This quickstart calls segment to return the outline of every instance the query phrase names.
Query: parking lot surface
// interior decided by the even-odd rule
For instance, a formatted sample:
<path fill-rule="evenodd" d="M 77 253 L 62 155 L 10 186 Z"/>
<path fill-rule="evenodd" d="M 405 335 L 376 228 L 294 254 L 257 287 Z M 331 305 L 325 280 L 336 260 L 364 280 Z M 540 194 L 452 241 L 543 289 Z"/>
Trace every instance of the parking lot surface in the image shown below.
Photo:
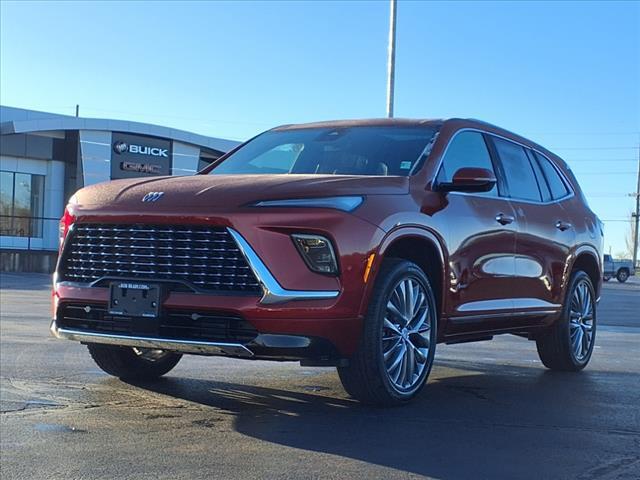
<path fill-rule="evenodd" d="M 187 356 L 165 379 L 149 384 L 128 384 L 103 374 L 92 362 L 83 345 L 49 337 L 49 278 L 42 275 L 2 274 L 0 333 L 1 478 L 5 479 L 74 478 L 313 479 L 317 478 L 558 479 L 640 479 L 640 282 L 635 278 L 623 285 L 614 280 L 605 284 L 599 311 L 599 326 L 593 359 L 585 371 L 577 374 L 554 373 L 542 368 L 533 343 L 513 336 L 497 337 L 494 341 L 438 347 L 435 366 L 424 393 L 411 405 L 393 409 L 367 408 L 353 401 L 343 391 L 333 368 L 304 368 L 292 363 L 273 363 Z"/>

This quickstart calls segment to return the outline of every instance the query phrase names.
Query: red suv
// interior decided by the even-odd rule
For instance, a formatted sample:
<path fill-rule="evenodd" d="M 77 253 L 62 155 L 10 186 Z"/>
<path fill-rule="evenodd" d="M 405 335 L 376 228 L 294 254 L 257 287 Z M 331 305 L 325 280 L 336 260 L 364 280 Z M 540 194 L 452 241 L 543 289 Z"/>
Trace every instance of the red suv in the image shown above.
<path fill-rule="evenodd" d="M 269 130 L 238 147 L 195 176 L 130 179 L 95 185 L 80 190 L 71 200 L 61 222 L 61 252 L 55 276 L 53 335 L 86 343 L 93 359 L 106 372 L 122 378 L 148 379 L 165 374 L 176 365 L 182 354 L 219 355 L 249 359 L 295 360 L 306 366 L 336 366 L 347 393 L 366 403 L 390 405 L 409 401 L 425 384 L 431 368 L 437 343 L 459 343 L 489 339 L 506 332 L 536 341 L 541 362 L 550 369 L 578 371 L 587 365 L 594 347 L 597 303 L 602 279 L 602 224 L 588 206 L 575 178 L 565 162 L 541 146 L 502 129 L 477 120 L 409 120 L 385 119 L 289 125 Z"/>

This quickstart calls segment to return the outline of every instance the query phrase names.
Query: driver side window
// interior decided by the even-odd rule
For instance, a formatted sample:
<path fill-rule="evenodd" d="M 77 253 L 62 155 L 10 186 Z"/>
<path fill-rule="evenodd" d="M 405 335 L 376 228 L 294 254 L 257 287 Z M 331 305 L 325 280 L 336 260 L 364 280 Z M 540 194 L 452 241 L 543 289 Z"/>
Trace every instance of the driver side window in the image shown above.
<path fill-rule="evenodd" d="M 470 131 L 463 131 L 455 136 L 448 146 L 439 172 L 437 178 L 437 183 L 448 183 L 452 181 L 453 176 L 458 169 L 466 167 L 483 168 L 491 171 L 495 173 L 489 152 L 483 136 L 480 132 Z M 493 189 L 487 192 L 480 193 L 481 195 L 498 196 L 497 185 L 494 185 Z"/>

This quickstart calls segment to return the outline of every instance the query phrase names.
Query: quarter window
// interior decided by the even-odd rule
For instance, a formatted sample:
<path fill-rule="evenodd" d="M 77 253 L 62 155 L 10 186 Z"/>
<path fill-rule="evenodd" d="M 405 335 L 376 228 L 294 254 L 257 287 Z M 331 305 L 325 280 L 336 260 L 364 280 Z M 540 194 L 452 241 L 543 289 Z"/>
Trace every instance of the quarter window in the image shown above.
<path fill-rule="evenodd" d="M 541 196 L 533 169 L 524 149 L 520 146 L 516 144 L 500 138 L 494 137 L 493 141 L 501 161 L 510 196 L 512 198 L 535 201 L 541 201 Z"/>
<path fill-rule="evenodd" d="M 569 191 L 566 185 L 555 168 L 548 159 L 536 152 L 535 155 L 544 173 L 550 189 L 553 199 L 557 199 L 562 198 L 568 195 Z"/>
<path fill-rule="evenodd" d="M 437 178 L 437 183 L 448 183 L 452 181 L 453 176 L 458 169 L 467 167 L 482 168 L 489 170 L 495 173 L 489 152 L 482 134 L 478 132 L 470 131 L 463 131 L 455 136 L 448 146 L 439 172 Z M 493 196 L 497 196 L 497 188 L 495 185 L 492 190 L 484 193 Z"/>

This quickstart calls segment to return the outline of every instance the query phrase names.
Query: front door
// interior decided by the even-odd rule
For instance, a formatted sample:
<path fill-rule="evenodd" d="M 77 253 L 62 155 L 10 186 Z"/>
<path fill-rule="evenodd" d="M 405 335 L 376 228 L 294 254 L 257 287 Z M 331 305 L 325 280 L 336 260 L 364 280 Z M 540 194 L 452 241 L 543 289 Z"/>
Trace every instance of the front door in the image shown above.
<path fill-rule="evenodd" d="M 461 333 L 480 328 L 484 329 L 501 328 L 501 323 L 513 312 L 513 277 L 515 268 L 516 240 L 518 228 L 516 216 L 508 198 L 499 197 L 500 183 L 488 192 L 471 194 L 451 192 L 447 195 L 449 218 L 446 230 L 449 256 L 445 289 L 447 289 L 445 310 L 449 318 L 448 333 Z M 476 131 L 463 131 L 456 134 L 447 147 L 436 182 L 450 182 L 454 174 L 459 168 L 468 167 L 484 168 L 496 172 L 483 134 Z"/>

